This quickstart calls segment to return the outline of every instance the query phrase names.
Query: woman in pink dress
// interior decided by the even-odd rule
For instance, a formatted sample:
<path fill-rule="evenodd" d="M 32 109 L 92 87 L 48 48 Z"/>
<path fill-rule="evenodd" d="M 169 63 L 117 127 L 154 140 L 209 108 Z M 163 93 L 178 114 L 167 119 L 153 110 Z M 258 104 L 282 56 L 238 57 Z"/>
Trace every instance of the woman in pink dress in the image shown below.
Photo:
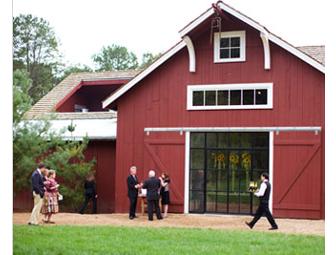
<path fill-rule="evenodd" d="M 55 222 L 50 221 L 52 215 L 57 213 L 59 212 L 58 199 L 59 194 L 58 190 L 59 184 L 55 181 L 56 175 L 56 171 L 54 170 L 49 170 L 48 175 L 44 183 L 45 189 L 44 201 L 42 209 L 42 213 L 45 217 L 44 222 L 47 223 L 54 224 Z"/>

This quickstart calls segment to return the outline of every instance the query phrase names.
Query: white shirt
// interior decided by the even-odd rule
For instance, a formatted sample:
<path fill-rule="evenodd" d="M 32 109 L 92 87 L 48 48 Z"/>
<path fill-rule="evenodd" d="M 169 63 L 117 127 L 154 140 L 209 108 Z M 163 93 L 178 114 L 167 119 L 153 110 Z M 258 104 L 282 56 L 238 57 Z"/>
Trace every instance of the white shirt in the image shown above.
<path fill-rule="evenodd" d="M 41 176 L 42 176 L 42 175 L 41 171 L 38 167 L 37 170 Z"/>
<path fill-rule="evenodd" d="M 254 196 L 261 197 L 264 195 L 267 188 L 267 186 L 265 182 L 267 182 L 267 180 L 264 180 L 260 187 L 259 191 L 258 191 L 254 193 L 256 195 Z"/>

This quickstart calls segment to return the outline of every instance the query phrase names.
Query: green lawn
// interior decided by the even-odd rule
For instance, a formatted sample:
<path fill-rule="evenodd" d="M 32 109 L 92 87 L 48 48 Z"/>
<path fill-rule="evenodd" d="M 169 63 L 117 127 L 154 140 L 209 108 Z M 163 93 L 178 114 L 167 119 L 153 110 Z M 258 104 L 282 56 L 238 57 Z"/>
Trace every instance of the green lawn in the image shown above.
<path fill-rule="evenodd" d="M 14 254 L 38 254 L 36 255 L 46 254 L 50 255 L 57 254 L 78 254 L 82 255 L 87 254 L 127 254 L 131 255 L 140 254 L 157 254 L 161 255 L 168 254 L 176 255 L 191 254 L 221 254 L 238 255 L 251 254 L 306 255 L 315 255 L 324 254 L 324 237 L 315 236 L 293 235 L 289 235 L 271 232 L 243 231 L 231 231 L 204 229 L 168 228 L 140 228 L 99 226 L 95 227 L 73 226 L 47 226 L 35 227 L 14 225 Z"/>

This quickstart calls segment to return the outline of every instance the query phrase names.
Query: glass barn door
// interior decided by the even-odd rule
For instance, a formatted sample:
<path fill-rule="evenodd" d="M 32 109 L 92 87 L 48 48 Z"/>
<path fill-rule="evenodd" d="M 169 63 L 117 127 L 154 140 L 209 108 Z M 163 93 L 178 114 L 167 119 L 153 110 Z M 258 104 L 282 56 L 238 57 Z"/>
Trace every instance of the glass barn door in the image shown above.
<path fill-rule="evenodd" d="M 254 181 L 259 182 L 259 177 L 262 172 L 268 172 L 269 137 L 269 133 L 230 133 L 191 133 L 190 146 L 190 180 L 189 211 L 197 213 L 221 213 L 244 214 L 252 214 L 257 204 L 257 198 L 252 195 L 248 190 L 250 181 Z"/>

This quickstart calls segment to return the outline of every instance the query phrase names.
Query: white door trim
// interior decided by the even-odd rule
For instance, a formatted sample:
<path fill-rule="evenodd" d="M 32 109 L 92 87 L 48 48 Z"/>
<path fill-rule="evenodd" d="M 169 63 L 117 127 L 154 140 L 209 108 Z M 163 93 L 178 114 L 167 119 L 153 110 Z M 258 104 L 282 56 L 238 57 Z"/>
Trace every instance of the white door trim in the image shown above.
<path fill-rule="evenodd" d="M 184 194 L 184 213 L 187 214 L 189 213 L 189 172 L 190 166 L 189 168 L 190 160 L 190 132 L 188 131 L 186 132 L 185 133 L 185 175 Z"/>
<path fill-rule="evenodd" d="M 271 186 L 271 190 L 269 204 L 269 208 L 272 214 L 273 212 L 273 182 L 273 175 L 274 157 L 274 132 L 269 132 L 269 177 Z"/>

